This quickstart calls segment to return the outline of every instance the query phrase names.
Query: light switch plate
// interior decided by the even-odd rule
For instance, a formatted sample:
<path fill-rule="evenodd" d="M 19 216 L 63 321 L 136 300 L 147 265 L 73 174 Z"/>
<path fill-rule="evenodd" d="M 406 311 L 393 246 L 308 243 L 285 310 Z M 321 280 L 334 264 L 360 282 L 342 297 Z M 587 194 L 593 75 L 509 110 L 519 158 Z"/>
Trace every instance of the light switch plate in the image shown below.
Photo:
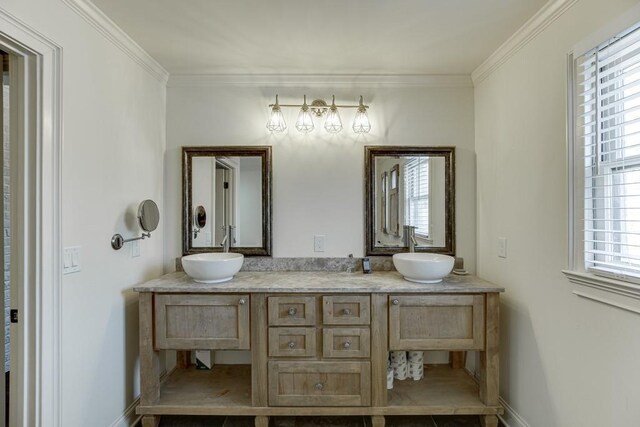
<path fill-rule="evenodd" d="M 503 237 L 499 237 L 498 240 L 498 257 L 503 258 L 507 258 L 507 239 Z"/>
<path fill-rule="evenodd" d="M 138 240 L 134 241 L 133 240 L 131 247 L 131 256 L 134 257 L 140 257 L 140 241 Z"/>
<path fill-rule="evenodd" d="M 63 274 L 69 274 L 81 271 L 81 246 L 76 246 L 74 247 L 65 247 L 63 254 Z"/>
<path fill-rule="evenodd" d="M 315 235 L 314 238 L 314 252 L 324 252 L 325 250 L 325 236 L 323 235 Z"/>

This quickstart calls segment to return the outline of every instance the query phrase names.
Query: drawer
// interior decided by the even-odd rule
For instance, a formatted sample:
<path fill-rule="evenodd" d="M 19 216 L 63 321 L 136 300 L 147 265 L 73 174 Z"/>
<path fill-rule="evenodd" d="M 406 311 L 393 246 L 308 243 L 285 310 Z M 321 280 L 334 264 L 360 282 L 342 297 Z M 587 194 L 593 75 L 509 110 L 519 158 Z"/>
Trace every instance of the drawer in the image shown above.
<path fill-rule="evenodd" d="M 249 295 L 170 294 L 156 294 L 155 299 L 155 348 L 160 349 L 190 350 L 197 349 L 250 349 L 249 317 L 250 313 Z"/>
<path fill-rule="evenodd" d="M 370 355 L 370 332 L 369 328 L 323 328 L 323 357 L 328 358 L 368 358 Z"/>
<path fill-rule="evenodd" d="M 323 296 L 323 323 L 327 325 L 370 325 L 370 296 L 357 296 L 351 295 L 341 296 Z"/>
<path fill-rule="evenodd" d="M 369 406 L 371 401 L 370 378 L 370 362 L 292 362 L 270 361 L 268 378 L 269 406 Z"/>
<path fill-rule="evenodd" d="M 280 327 L 269 329 L 269 348 L 268 352 L 270 357 L 311 357 L 316 355 L 316 328 L 292 327 Z"/>
<path fill-rule="evenodd" d="M 484 350 L 484 295 L 465 295 L 395 296 L 391 295 L 389 299 L 389 342 L 390 350 Z"/>
<path fill-rule="evenodd" d="M 315 297 L 311 296 L 293 296 L 289 297 L 285 296 L 279 297 L 268 297 L 268 318 L 270 326 L 311 326 L 315 325 L 316 317 Z"/>

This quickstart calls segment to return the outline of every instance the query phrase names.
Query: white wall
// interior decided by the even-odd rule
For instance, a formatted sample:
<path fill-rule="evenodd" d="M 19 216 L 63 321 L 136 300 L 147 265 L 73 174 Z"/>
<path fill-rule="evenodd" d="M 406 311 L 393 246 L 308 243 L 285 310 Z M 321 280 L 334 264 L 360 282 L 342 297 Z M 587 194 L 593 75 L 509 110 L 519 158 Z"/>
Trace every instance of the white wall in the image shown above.
<path fill-rule="evenodd" d="M 640 371 L 638 364 L 640 325 L 638 315 L 572 295 L 572 287 L 562 274 L 568 260 L 566 136 L 566 94 L 567 54 L 572 46 L 627 9 L 637 4 L 637 0 L 583 0 L 578 2 L 480 84 L 475 89 L 476 117 L 476 146 L 478 170 L 478 272 L 480 276 L 506 288 L 501 307 L 501 393 L 509 404 L 532 426 L 559 427 L 640 426 Z M 508 258 L 497 258 L 497 237 L 507 237 Z"/>
<path fill-rule="evenodd" d="M 368 144 L 457 146 L 457 254 L 465 258 L 467 268 L 475 272 L 475 176 L 473 91 L 471 87 L 302 88 L 219 86 L 170 87 L 167 91 L 167 150 L 165 160 L 165 271 L 174 271 L 176 257 L 181 256 L 181 184 L 180 146 L 189 145 L 273 145 L 273 256 L 278 257 L 344 257 L 351 253 L 358 257 L 364 254 L 364 146 Z M 334 92 L 338 103 L 356 103 L 361 93 L 371 107 L 369 113 L 373 128 L 369 135 L 356 137 L 351 128 L 355 110 L 341 109 L 344 130 L 338 135 L 326 134 L 320 121 L 316 121 L 316 130 L 308 135 L 299 135 L 294 126 L 298 111 L 290 108 L 284 111 L 289 129 L 285 135 L 270 135 L 265 127 L 269 113 L 268 104 L 273 103 L 276 93 L 280 94 L 280 103 L 299 103 L 305 92 L 310 100 L 319 97 L 329 98 Z M 313 253 L 313 238 L 315 234 L 326 235 L 326 252 Z"/>
<path fill-rule="evenodd" d="M 60 1 L 42 0 L 0 0 L 0 6 L 63 47 L 63 119 L 64 133 L 62 167 L 62 240 L 64 246 L 82 246 L 81 272 L 64 276 L 61 289 L 62 331 L 62 387 L 60 399 L 62 403 L 62 427 L 110 426 L 133 401 L 138 393 L 138 322 L 137 295 L 131 291 L 131 286 L 162 274 L 163 226 L 140 244 L 142 256 L 131 259 L 129 243 L 117 253 L 110 246 L 111 236 L 117 232 L 128 238 L 140 233 L 135 218 L 138 202 L 150 197 L 163 207 L 163 157 L 165 146 L 165 87 Z"/>

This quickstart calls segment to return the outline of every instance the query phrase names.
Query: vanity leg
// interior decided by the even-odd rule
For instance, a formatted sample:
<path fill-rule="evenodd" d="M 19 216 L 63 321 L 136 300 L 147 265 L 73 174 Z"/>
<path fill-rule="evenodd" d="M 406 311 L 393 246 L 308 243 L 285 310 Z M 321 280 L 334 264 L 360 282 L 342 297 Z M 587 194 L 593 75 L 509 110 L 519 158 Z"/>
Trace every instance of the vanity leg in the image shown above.
<path fill-rule="evenodd" d="M 269 416 L 256 416 L 255 419 L 255 427 L 268 427 L 269 423 Z"/>
<path fill-rule="evenodd" d="M 498 427 L 498 417 L 494 415 L 482 415 L 484 416 L 480 416 L 480 420 L 481 424 L 482 427 Z"/>
<path fill-rule="evenodd" d="M 158 427 L 160 422 L 160 416 L 148 415 L 146 415 L 142 417 L 142 427 Z"/>
<path fill-rule="evenodd" d="M 480 368 L 479 395 L 481 401 L 488 406 L 499 406 L 499 303 L 499 293 L 487 293 L 485 298 L 486 336 L 486 343 L 485 350 L 480 353 Z"/>
<path fill-rule="evenodd" d="M 385 425 L 385 417 L 383 416 L 371 416 L 371 421 L 372 427 L 384 427 Z"/>

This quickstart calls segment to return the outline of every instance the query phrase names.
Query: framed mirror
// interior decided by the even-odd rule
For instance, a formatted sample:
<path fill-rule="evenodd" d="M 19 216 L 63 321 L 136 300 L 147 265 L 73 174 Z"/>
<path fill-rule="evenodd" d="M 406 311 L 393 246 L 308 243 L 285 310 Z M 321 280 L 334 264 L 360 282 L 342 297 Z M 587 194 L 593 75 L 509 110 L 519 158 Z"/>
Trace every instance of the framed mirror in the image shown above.
<path fill-rule="evenodd" d="M 271 147 L 228 146 L 230 147 L 182 147 L 183 191 L 183 255 L 206 252 L 221 252 L 225 243 L 229 244 L 229 251 L 250 255 L 271 256 Z"/>
<path fill-rule="evenodd" d="M 416 243 L 415 252 L 429 252 L 455 255 L 455 147 L 448 147 L 365 146 L 365 255 L 390 255 L 401 252 L 407 252 L 410 230 L 414 230 Z"/>

